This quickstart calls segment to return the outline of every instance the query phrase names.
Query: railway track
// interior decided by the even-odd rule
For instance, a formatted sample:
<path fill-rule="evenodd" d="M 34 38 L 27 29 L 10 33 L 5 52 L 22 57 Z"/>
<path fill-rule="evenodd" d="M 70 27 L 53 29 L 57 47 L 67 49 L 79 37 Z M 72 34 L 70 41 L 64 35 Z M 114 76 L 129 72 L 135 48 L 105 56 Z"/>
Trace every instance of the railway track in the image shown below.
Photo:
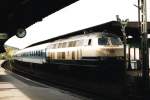
<path fill-rule="evenodd" d="M 50 72 L 46 74 L 43 72 L 35 72 L 30 70 L 32 69 L 26 70 L 28 69 L 23 69 L 24 67 L 19 67 L 24 65 L 22 65 L 17 63 L 12 63 L 10 68 L 10 63 L 6 62 L 4 65 L 3 63 L 3 67 L 8 70 L 12 70 L 14 72 L 23 76 L 31 79 L 48 85 L 65 90 L 70 91 L 79 95 L 85 96 L 89 98 L 91 98 L 95 100 L 126 100 L 125 97 L 126 97 L 123 92 L 124 92 L 124 88 L 123 85 L 125 85 L 121 82 L 115 82 L 117 83 L 110 81 L 101 81 L 98 77 L 94 78 L 94 76 L 88 74 L 90 73 L 88 73 L 81 71 L 78 70 L 77 72 L 72 71 L 60 71 L 56 69 L 51 71 Z M 35 67 L 34 70 L 36 69 Z M 19 68 L 23 68 L 21 69 Z"/>

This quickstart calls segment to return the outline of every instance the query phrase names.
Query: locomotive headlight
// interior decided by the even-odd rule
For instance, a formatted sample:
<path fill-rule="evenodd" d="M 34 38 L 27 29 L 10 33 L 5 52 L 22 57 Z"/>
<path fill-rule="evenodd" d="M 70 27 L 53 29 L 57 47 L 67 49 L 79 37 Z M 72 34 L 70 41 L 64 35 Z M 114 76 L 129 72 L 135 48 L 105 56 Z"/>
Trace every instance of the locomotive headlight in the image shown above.
<path fill-rule="evenodd" d="M 109 49 L 106 51 L 110 54 L 116 53 L 115 52 L 115 50 L 113 49 Z"/>
<path fill-rule="evenodd" d="M 118 58 L 117 56 L 117 60 L 124 60 L 124 57 L 119 56 Z"/>
<path fill-rule="evenodd" d="M 102 61 L 106 59 L 104 57 L 100 57 L 101 62 Z"/>

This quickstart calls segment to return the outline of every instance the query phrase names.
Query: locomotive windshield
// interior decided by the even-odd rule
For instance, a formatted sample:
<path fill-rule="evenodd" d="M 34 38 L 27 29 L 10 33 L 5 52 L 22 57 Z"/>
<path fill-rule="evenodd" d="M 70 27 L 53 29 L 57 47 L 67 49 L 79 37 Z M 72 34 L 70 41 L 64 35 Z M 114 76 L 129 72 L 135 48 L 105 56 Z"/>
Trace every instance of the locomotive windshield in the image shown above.
<path fill-rule="evenodd" d="M 98 39 L 98 44 L 101 45 L 107 45 L 108 41 L 109 40 L 105 37 L 101 38 Z"/>
<path fill-rule="evenodd" d="M 121 45 L 122 43 L 121 39 L 118 37 L 111 37 L 111 41 L 112 45 Z"/>
<path fill-rule="evenodd" d="M 98 44 L 101 45 L 121 45 L 122 43 L 121 39 L 119 37 L 115 36 L 104 36 L 98 39 Z"/>

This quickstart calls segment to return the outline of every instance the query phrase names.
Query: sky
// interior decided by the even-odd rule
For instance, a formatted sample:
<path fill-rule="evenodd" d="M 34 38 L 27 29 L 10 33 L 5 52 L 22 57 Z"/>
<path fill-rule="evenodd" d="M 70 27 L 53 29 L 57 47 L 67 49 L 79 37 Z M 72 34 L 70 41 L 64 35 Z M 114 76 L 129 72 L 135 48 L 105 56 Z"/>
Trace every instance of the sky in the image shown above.
<path fill-rule="evenodd" d="M 8 40 L 5 44 L 7 45 L 16 47 L 21 49 L 33 43 L 44 40 L 59 36 L 65 34 L 72 32 L 90 27 L 101 24 L 111 21 L 116 21 L 116 15 L 120 15 L 118 16 L 122 19 L 129 19 L 129 21 L 137 21 L 138 19 L 138 9 L 133 5 L 136 4 L 137 6 L 137 0 L 80 0 L 76 2 L 52 14 L 44 18 L 43 19 L 43 20 L 31 26 L 26 29 L 27 33 L 26 37 L 22 38 L 18 38 L 15 36 L 14 36 Z M 150 0 L 147 0 L 147 12 L 149 12 L 150 12 Z M 150 14 L 148 13 L 148 21 L 150 21 Z"/>

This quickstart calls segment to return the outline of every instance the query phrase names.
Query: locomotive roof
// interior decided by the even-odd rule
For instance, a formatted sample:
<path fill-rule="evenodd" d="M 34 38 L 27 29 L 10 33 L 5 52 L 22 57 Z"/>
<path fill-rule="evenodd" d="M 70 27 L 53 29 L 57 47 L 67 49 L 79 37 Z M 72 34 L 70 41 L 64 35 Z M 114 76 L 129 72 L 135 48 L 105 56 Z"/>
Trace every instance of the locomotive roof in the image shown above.
<path fill-rule="evenodd" d="M 80 30 L 70 33 L 65 34 L 57 37 L 51 38 L 47 40 L 41 41 L 28 46 L 29 47 L 38 45 L 43 44 L 49 42 L 51 42 L 57 40 L 66 38 L 79 35 L 88 34 L 94 32 L 100 32 L 107 31 L 109 33 L 115 34 L 119 36 L 122 36 L 121 28 L 120 23 L 119 23 L 116 21 L 112 21 L 102 24 L 98 25 L 88 28 Z M 128 37 L 130 35 L 131 36 L 136 40 L 138 40 L 140 38 L 139 27 L 139 23 L 137 22 L 129 22 L 126 28 L 126 33 Z M 150 23 L 148 23 L 148 34 L 150 31 Z"/>
<path fill-rule="evenodd" d="M 110 36 L 114 35 L 112 36 L 116 35 L 111 33 L 105 32 L 92 32 L 87 34 L 85 33 L 84 33 L 80 35 L 73 36 L 61 39 L 60 39 L 53 41 L 48 41 L 51 42 L 59 42 L 63 41 L 64 43 L 64 41 L 77 40 L 88 38 L 99 37 L 106 36 Z"/>

